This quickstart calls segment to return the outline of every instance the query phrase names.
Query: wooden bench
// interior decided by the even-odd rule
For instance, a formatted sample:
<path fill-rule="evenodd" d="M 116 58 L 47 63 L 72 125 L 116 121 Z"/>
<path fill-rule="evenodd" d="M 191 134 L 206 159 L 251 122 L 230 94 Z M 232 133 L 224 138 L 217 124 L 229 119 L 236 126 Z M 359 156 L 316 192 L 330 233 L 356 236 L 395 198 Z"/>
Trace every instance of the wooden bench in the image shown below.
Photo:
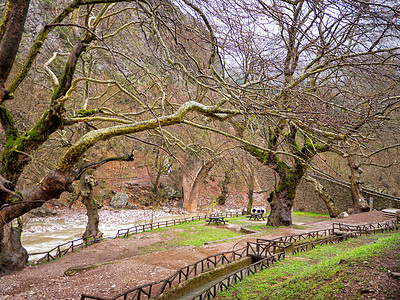
<path fill-rule="evenodd" d="M 215 224 L 217 225 L 222 224 L 220 223 L 226 224 L 226 222 L 225 217 L 208 217 L 210 218 L 206 219 L 206 223 L 207 221 L 209 226 L 211 224 Z"/>

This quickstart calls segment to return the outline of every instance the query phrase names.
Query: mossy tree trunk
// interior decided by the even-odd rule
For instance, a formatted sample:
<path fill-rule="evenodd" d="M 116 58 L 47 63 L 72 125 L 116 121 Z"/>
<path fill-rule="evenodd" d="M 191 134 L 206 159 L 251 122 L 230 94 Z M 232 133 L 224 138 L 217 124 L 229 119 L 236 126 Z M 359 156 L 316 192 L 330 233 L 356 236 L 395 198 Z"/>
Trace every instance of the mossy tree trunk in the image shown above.
<path fill-rule="evenodd" d="M 351 193 L 352 197 L 353 211 L 355 213 L 365 212 L 370 210 L 368 203 L 365 200 L 362 194 L 361 185 L 361 178 L 360 178 L 363 171 L 358 163 L 355 162 L 353 157 L 350 155 L 347 159 L 348 165 L 350 169 L 351 172 L 349 176 L 350 182 Z"/>
<path fill-rule="evenodd" d="M 228 188 L 229 183 L 230 185 L 231 180 L 231 176 L 229 173 L 229 171 L 225 171 L 224 176 L 224 180 L 220 183 L 221 193 L 219 197 L 218 198 L 218 204 L 221 205 L 225 205 L 229 191 Z"/>
<path fill-rule="evenodd" d="M 267 225 L 276 227 L 283 226 L 288 226 L 292 225 L 292 210 L 297 188 L 303 175 L 306 170 L 306 166 L 302 164 L 295 165 L 293 169 L 288 166 L 288 165 L 280 163 L 278 168 L 280 176 L 278 184 L 270 194 L 268 200 L 270 203 L 271 211 L 268 220 Z"/>
<path fill-rule="evenodd" d="M 302 135 L 297 135 L 297 130 L 294 126 L 288 125 L 288 133 L 284 134 L 282 132 L 285 126 L 285 122 L 281 122 L 280 126 L 269 132 L 269 142 L 272 151 L 263 151 L 253 147 L 245 146 L 244 149 L 259 161 L 276 172 L 279 177 L 279 181 L 270 193 L 268 200 L 271 207 L 271 211 L 268 220 L 267 225 L 274 226 L 292 226 L 292 210 L 297 188 L 306 172 L 309 163 L 314 155 L 318 152 L 328 151 L 327 145 L 321 145 Z M 286 162 L 280 158 L 275 153 L 281 135 L 285 135 L 285 142 L 288 147 L 288 153 L 294 155 Z M 303 146 L 300 147 L 295 139 L 303 138 Z"/>
<path fill-rule="evenodd" d="M 93 37 L 90 35 L 77 42 L 68 59 L 60 84 L 53 93 L 49 108 L 42 115 L 36 124 L 29 130 L 22 134 L 19 133 L 13 117 L 5 105 L 1 103 L 0 114 L 1 124 L 5 130 L 7 142 L 0 156 L 2 163 L 0 174 L 14 184 L 17 183 L 25 167 L 30 163 L 31 159 L 30 154 L 37 150 L 38 147 L 48 140 L 49 136 L 63 126 L 64 112 L 64 103 L 60 100 L 67 92 L 71 86 L 76 65 L 80 56 L 93 38 Z M 20 240 L 20 235 L 10 235 L 6 226 L 2 226 L 3 230 L 0 237 L 0 242 L 3 246 L 0 249 L 0 264 L 4 270 L 12 271 L 19 268 L 21 264 L 26 263 L 26 251 L 22 246 Z M 20 216 L 24 213 L 34 208 L 39 207 L 46 201 L 52 198 L 40 197 L 34 199 L 35 203 L 31 206 L 29 202 L 26 205 L 9 207 L 6 210 L 2 209 L 2 215 L 8 216 L 2 221 L 7 220 L 9 215 Z M 62 192 L 51 186 L 50 193 L 58 197 Z M 16 1 L 15 5 L 20 6 L 12 9 L 18 11 L 23 6 L 22 2 L 30 3 L 28 1 Z M 7 197 L 0 197 L 0 207 L 9 201 Z M 8 72 L 0 67 L 0 77 Z M 11 249 L 14 254 L 3 252 Z M 12 261 L 6 258 L 12 254 Z M 5 34 L 0 42 L 3 42 L 6 38 Z M 23 31 L 23 22 L 22 21 L 21 35 Z M 2 101 L 7 97 L 4 94 Z M 24 201 L 26 197 L 24 193 Z"/>
<path fill-rule="evenodd" d="M 99 228 L 99 221 L 98 204 L 93 196 L 93 187 L 97 185 L 97 182 L 92 173 L 92 170 L 88 170 L 81 175 L 80 182 L 82 201 L 86 208 L 88 220 L 85 231 L 82 237 L 83 239 L 87 239 L 91 237 L 97 237 L 101 235 Z"/>

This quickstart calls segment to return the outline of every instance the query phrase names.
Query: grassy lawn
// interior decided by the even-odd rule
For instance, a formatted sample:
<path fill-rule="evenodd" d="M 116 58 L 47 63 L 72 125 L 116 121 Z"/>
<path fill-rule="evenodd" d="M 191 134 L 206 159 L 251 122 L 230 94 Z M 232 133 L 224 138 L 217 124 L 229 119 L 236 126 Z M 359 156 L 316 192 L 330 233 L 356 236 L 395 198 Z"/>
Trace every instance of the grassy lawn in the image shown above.
<path fill-rule="evenodd" d="M 182 246 L 200 246 L 207 242 L 210 242 L 243 235 L 242 233 L 238 233 L 227 229 L 223 226 L 206 226 L 204 220 L 199 221 L 194 221 L 169 227 L 165 227 L 151 231 L 161 233 L 165 239 L 163 241 L 147 246 L 139 248 L 145 253 L 164 250 Z"/>
<path fill-rule="evenodd" d="M 229 218 L 229 223 L 234 224 L 245 226 L 249 229 L 257 231 L 267 232 L 271 232 L 276 227 L 266 226 L 268 214 L 265 214 L 265 221 L 249 222 L 248 217 L 244 216 L 233 218 Z M 295 211 L 293 214 L 293 223 L 310 223 L 319 221 L 330 218 L 328 214 L 323 214 L 307 212 L 299 212 Z M 297 229 L 304 229 L 308 226 L 294 224 L 293 227 Z"/>
<path fill-rule="evenodd" d="M 196 221 L 197 224 L 189 223 L 180 225 L 179 229 L 183 229 L 183 231 L 178 231 L 173 241 L 171 241 L 171 245 L 176 247 L 179 246 L 199 246 L 204 245 L 205 242 L 209 242 L 244 235 L 227 229 L 223 227 L 213 226 L 199 226 L 204 225 L 205 221 Z"/>
<path fill-rule="evenodd" d="M 244 235 L 244 233 L 239 233 L 226 229 L 223 225 L 215 226 L 205 226 L 206 223 L 203 219 L 198 221 L 193 221 L 173 226 L 156 229 L 150 232 L 161 233 L 164 238 L 163 241 L 158 242 L 148 246 L 141 247 L 140 250 L 145 253 L 160 251 L 182 246 L 200 246 L 207 242 L 212 242 Z M 268 233 L 274 231 L 276 227 L 266 226 L 267 219 L 261 222 L 249 222 L 249 219 L 245 216 L 241 216 L 239 217 L 227 217 L 226 219 L 228 223 L 247 227 L 252 230 Z M 319 220 L 322 218 L 329 218 L 329 215 L 301 212 L 294 212 L 294 222 L 299 218 L 305 219 L 306 218 L 312 222 L 312 220 Z M 294 225 L 295 228 L 300 229 L 304 229 L 304 226 Z"/>
<path fill-rule="evenodd" d="M 314 222 L 321 221 L 325 219 L 330 219 L 329 214 L 325 214 L 306 212 L 294 211 L 293 214 L 293 222 L 296 223 L 309 223 Z"/>
<path fill-rule="evenodd" d="M 325 246 L 320 246 L 313 250 L 289 257 L 266 270 L 253 276 L 249 276 L 220 295 L 218 299 L 239 299 L 243 300 L 250 299 L 343 299 L 343 293 L 346 288 L 346 299 L 361 299 L 361 293 L 356 289 L 352 289 L 351 286 L 366 280 L 362 274 L 358 272 L 356 267 L 368 265 L 375 258 L 389 249 L 398 249 L 400 244 L 400 232 L 391 234 L 380 234 L 364 236 L 335 245 Z M 386 290 L 387 300 L 397 296 Z M 399 251 L 397 255 L 397 261 L 400 262 Z M 368 269 L 367 274 L 374 271 Z"/>

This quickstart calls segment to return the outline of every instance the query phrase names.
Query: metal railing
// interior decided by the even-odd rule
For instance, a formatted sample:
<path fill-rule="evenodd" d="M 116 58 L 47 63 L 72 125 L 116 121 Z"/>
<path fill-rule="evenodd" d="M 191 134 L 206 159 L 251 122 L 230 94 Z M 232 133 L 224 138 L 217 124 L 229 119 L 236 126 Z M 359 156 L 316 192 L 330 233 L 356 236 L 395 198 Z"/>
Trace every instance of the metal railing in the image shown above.
<path fill-rule="evenodd" d="M 307 172 L 310 176 L 318 179 L 322 179 L 341 186 L 348 188 L 350 188 L 351 183 L 344 181 L 333 178 L 331 178 L 321 175 L 323 174 L 312 174 L 311 172 Z M 400 202 L 400 198 L 395 196 L 376 191 L 370 188 L 362 187 L 362 191 L 371 194 L 385 198 L 396 202 Z"/>

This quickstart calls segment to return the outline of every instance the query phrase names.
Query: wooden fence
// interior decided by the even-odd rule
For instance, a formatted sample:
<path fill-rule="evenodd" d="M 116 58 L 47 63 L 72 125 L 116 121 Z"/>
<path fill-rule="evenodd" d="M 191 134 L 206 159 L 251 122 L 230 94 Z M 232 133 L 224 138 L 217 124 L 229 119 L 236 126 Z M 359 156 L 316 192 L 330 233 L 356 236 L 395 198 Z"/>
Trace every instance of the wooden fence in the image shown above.
<path fill-rule="evenodd" d="M 257 242 L 247 242 L 247 255 L 258 259 L 267 257 L 272 256 L 277 253 L 285 252 L 286 251 L 284 250 L 292 245 L 292 243 L 284 242 L 269 240 L 265 240 L 257 239 Z"/>
<path fill-rule="evenodd" d="M 266 257 L 250 265 L 240 269 L 231 274 L 228 275 L 217 283 L 212 286 L 208 289 L 204 291 L 199 295 L 192 299 L 200 300 L 211 299 L 215 298 L 218 294 L 220 292 L 241 281 L 246 277 L 250 275 L 253 275 L 271 266 L 272 264 L 285 258 L 285 252 L 281 252 L 271 256 Z"/>
<path fill-rule="evenodd" d="M 374 233 L 379 232 L 388 232 L 396 230 L 399 228 L 399 223 L 400 221 L 397 217 L 396 219 L 390 220 L 383 222 L 372 223 L 361 225 L 349 225 L 341 223 L 333 223 L 333 231 L 336 232 L 358 232 L 366 234 Z"/>
<path fill-rule="evenodd" d="M 130 235 L 147 231 L 159 228 L 171 226 L 180 224 L 188 222 L 200 220 L 204 220 L 210 217 L 236 217 L 241 216 L 245 213 L 241 212 L 226 212 L 224 213 L 220 213 L 200 216 L 196 216 L 171 220 L 167 220 L 153 223 L 142 224 L 138 225 L 125 229 L 119 229 L 115 237 L 126 237 Z"/>
<path fill-rule="evenodd" d="M 364 233 L 391 231 L 399 229 L 399 218 L 381 223 L 374 223 L 356 226 L 351 226 L 340 224 L 344 227 L 348 226 L 350 232 L 342 235 L 334 236 L 335 230 L 339 227 L 337 222 L 332 227 L 332 229 L 313 231 L 307 233 L 296 235 L 280 237 L 272 240 L 264 239 L 257 239 L 256 243 L 247 242 L 247 253 L 252 256 L 261 257 L 264 255 L 268 255 L 267 257 L 247 267 L 243 268 L 221 280 L 193 299 L 199 300 L 212 299 L 217 297 L 218 293 L 228 288 L 232 285 L 242 280 L 247 276 L 269 267 L 273 263 L 284 258 L 286 249 L 293 245 L 292 243 L 302 240 L 319 238 L 323 239 L 292 247 L 292 253 L 294 254 L 312 249 L 319 245 L 332 244 L 342 242 L 351 238 L 359 236 Z M 273 251 L 275 254 L 271 255 Z M 278 250 L 278 253 L 274 252 Z M 277 257 L 277 259 L 272 258 Z"/>
<path fill-rule="evenodd" d="M 227 264 L 241 258 L 246 256 L 247 252 L 246 247 L 237 250 L 221 253 L 207 257 L 190 265 L 183 267 L 167 278 L 162 280 L 137 287 L 119 294 L 111 299 L 113 300 L 132 299 L 132 300 L 139 299 L 148 299 L 152 297 L 156 297 L 163 293 L 164 291 L 189 279 L 206 272 L 215 267 Z M 82 294 L 81 300 L 88 299 L 104 300 L 104 298 L 90 295 Z"/>
<path fill-rule="evenodd" d="M 276 238 L 271 240 L 265 239 L 257 239 L 257 243 L 266 243 L 274 241 L 274 242 L 287 243 L 294 243 L 301 240 L 309 239 L 313 239 L 317 238 L 326 237 L 333 235 L 334 233 L 333 229 L 327 229 L 323 230 L 311 231 L 309 232 L 296 235 L 286 236 Z"/>
<path fill-rule="evenodd" d="M 356 235 L 349 233 L 348 234 L 335 236 L 328 238 L 300 245 L 292 247 L 292 254 L 295 254 L 313 249 L 317 246 L 320 245 L 326 245 L 338 243 L 342 242 L 349 239 L 349 238 L 356 237 Z"/>
<path fill-rule="evenodd" d="M 126 229 L 121 229 L 117 231 L 115 238 L 123 237 L 127 237 L 133 234 L 144 232 L 159 228 L 176 225 L 188 222 L 205 219 L 211 216 L 212 217 L 222 216 L 229 217 L 237 217 L 243 215 L 243 212 L 226 212 L 224 213 L 212 214 L 208 215 L 206 214 L 202 216 L 196 216 L 171 220 L 162 221 L 153 223 L 140 224 Z M 29 253 L 30 261 L 33 257 L 41 255 L 43 256 L 37 260 L 31 263 L 34 264 L 38 264 L 44 262 L 48 262 L 56 259 L 67 254 L 67 253 L 76 251 L 78 249 L 89 246 L 95 243 L 100 242 L 101 239 L 97 238 L 91 238 L 87 240 L 80 238 L 59 245 L 48 251 L 33 253 Z"/>
<path fill-rule="evenodd" d="M 81 248 L 84 248 L 94 244 L 100 242 L 99 238 L 92 237 L 87 239 L 81 239 L 83 238 L 73 240 L 59 245 L 48 251 L 35 253 L 30 253 L 28 257 L 43 256 L 33 263 L 37 264 L 44 262 L 48 262 L 54 260 L 63 256 L 70 252 L 73 252 Z"/>

